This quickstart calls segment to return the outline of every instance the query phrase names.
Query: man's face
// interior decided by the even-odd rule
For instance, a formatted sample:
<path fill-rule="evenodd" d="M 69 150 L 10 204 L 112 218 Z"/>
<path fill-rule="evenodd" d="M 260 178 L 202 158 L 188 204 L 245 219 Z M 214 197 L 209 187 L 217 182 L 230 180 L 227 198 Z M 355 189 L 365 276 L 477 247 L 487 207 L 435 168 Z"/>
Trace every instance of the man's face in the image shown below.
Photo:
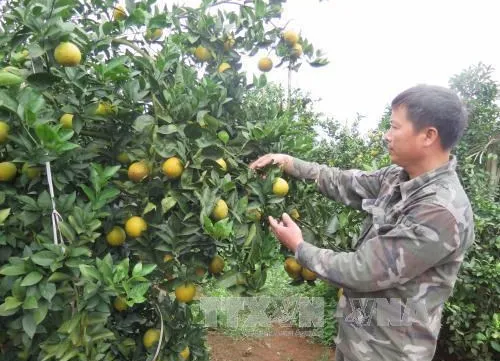
<path fill-rule="evenodd" d="M 403 167 L 410 165 L 415 160 L 421 158 L 423 150 L 422 138 L 423 136 L 422 132 L 416 132 L 411 121 L 407 119 L 406 109 L 403 105 L 393 109 L 391 116 L 391 126 L 383 138 L 386 140 L 390 156 L 392 162 Z"/>

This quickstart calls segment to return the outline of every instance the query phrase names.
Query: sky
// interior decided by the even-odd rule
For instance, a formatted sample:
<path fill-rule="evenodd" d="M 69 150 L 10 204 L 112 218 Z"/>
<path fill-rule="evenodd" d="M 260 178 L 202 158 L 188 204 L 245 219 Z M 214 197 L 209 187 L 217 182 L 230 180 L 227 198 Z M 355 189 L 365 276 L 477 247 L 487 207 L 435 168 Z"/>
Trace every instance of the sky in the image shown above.
<path fill-rule="evenodd" d="M 288 28 L 298 31 L 317 48 L 325 52 L 330 63 L 323 68 L 314 68 L 305 63 L 298 73 L 293 73 L 292 86 L 308 91 L 312 98 L 318 100 L 314 108 L 325 115 L 343 122 L 350 122 L 359 114 L 363 116 L 360 128 L 364 131 L 374 127 L 383 113 L 385 108 L 398 93 L 414 85 L 423 83 L 447 86 L 450 77 L 479 62 L 493 66 L 495 80 L 500 81 L 500 22 L 498 18 L 500 11 L 500 0 L 328 0 L 321 2 L 317 0 L 288 0 L 285 4 L 282 19 L 283 24 L 289 21 Z M 287 68 L 275 68 L 268 74 L 268 79 L 287 86 Z M 243 61 L 247 73 L 259 74 L 257 63 L 259 55 Z M 175 0 L 179 4 L 193 5 L 199 2 L 195 0 Z"/>

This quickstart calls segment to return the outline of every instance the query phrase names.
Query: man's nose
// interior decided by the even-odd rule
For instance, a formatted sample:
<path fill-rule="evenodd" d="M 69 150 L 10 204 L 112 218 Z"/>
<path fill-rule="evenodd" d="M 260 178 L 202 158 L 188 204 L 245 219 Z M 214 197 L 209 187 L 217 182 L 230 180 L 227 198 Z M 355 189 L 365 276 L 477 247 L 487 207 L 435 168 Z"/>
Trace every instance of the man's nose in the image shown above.
<path fill-rule="evenodd" d="M 382 139 L 384 146 L 387 148 L 390 142 L 390 136 L 389 131 L 385 133 Z"/>

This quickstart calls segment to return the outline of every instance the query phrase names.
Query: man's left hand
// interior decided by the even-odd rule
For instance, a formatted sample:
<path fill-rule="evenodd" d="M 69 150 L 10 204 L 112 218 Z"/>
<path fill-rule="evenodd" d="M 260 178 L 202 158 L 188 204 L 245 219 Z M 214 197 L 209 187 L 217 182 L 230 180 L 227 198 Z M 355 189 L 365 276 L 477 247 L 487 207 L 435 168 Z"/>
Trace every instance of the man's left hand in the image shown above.
<path fill-rule="evenodd" d="M 282 217 L 282 221 L 277 220 L 270 216 L 269 215 L 269 219 L 270 227 L 272 231 L 283 245 L 295 253 L 298 246 L 303 240 L 302 232 L 299 227 L 291 218 L 287 213 L 283 213 Z"/>

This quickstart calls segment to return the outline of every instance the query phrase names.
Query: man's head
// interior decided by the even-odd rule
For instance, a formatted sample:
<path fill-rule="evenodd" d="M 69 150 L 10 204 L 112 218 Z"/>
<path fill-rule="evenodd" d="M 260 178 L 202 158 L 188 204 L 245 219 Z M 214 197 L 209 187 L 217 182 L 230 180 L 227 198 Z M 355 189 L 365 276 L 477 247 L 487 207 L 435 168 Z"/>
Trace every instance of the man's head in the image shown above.
<path fill-rule="evenodd" d="M 395 97 L 392 103 L 391 127 L 385 135 L 392 161 L 403 167 L 430 157 L 442 157 L 449 154 L 462 135 L 467 123 L 467 111 L 457 94 L 444 87 L 424 85 L 419 85 L 406 90 Z"/>

